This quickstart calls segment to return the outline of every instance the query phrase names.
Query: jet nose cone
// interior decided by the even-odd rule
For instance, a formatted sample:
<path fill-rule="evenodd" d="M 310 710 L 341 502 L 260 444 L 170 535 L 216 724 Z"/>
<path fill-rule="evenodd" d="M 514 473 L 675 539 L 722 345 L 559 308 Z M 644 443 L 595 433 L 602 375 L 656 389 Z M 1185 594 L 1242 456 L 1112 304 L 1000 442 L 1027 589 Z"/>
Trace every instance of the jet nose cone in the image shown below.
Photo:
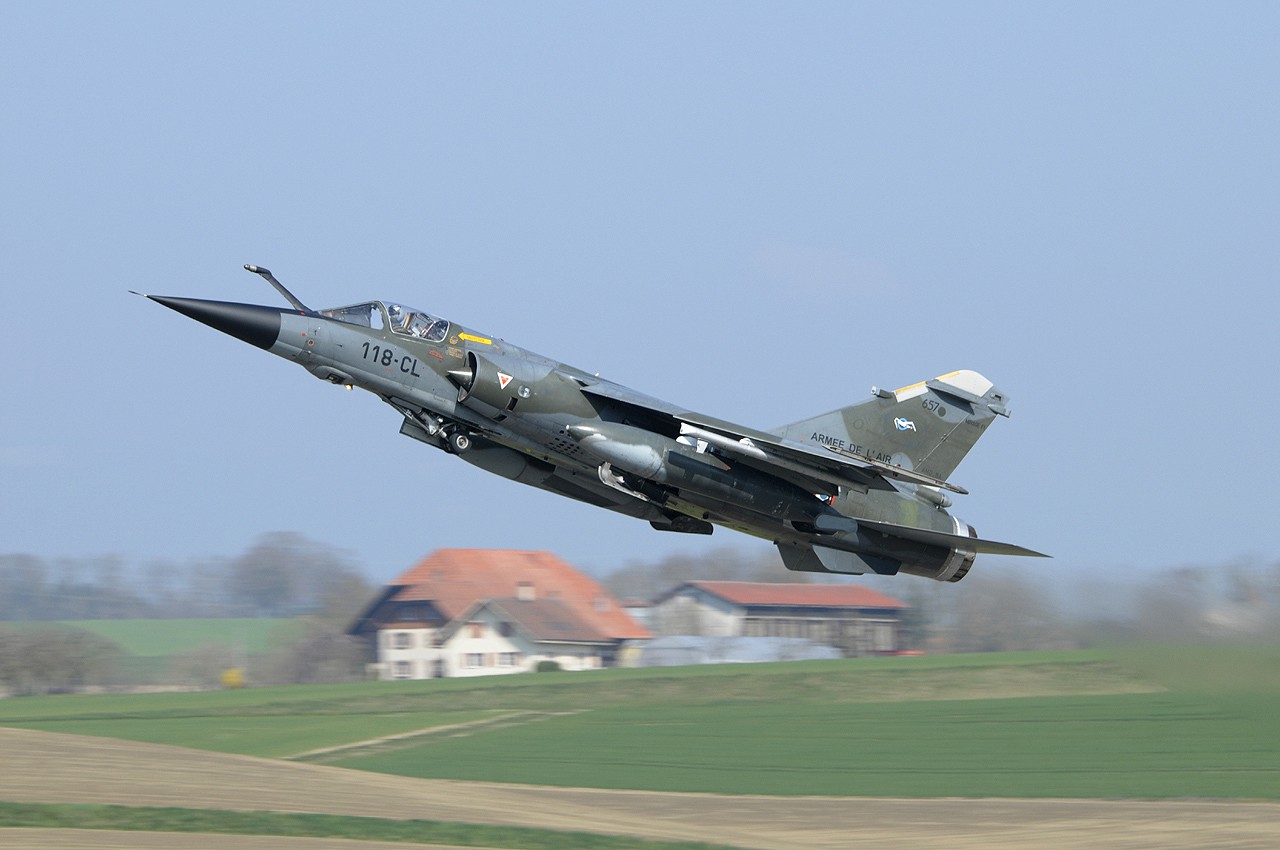
<path fill-rule="evenodd" d="M 255 305 L 187 298 L 147 295 L 150 299 L 193 319 L 262 349 L 269 349 L 276 343 L 280 330 L 282 309 Z"/>

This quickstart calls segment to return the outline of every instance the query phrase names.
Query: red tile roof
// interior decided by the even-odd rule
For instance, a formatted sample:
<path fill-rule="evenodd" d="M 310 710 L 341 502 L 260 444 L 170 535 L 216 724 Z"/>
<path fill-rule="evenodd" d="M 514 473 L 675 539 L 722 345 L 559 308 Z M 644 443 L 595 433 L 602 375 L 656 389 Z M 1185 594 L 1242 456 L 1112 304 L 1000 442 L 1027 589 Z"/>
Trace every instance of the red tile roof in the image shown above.
<path fill-rule="evenodd" d="M 460 617 L 447 626 L 441 634 L 441 639 L 446 640 L 478 615 L 480 611 L 487 609 L 500 619 L 511 623 L 533 640 L 545 642 L 563 642 L 608 644 L 611 639 L 586 623 L 572 607 L 561 601 L 548 599 L 528 601 L 510 598 L 484 600 L 477 603 Z"/>
<path fill-rule="evenodd" d="M 820 584 L 795 584 L 725 581 L 697 581 L 687 583 L 732 603 L 747 606 L 836 607 L 871 608 L 908 608 L 906 604 L 885 594 L 860 585 Z"/>
<path fill-rule="evenodd" d="M 650 632 L 630 617 L 604 587 L 551 553 L 530 551 L 467 549 L 441 549 L 429 555 L 389 584 L 403 588 L 389 597 L 394 602 L 431 600 L 447 619 L 456 619 L 479 600 L 502 597 L 521 597 L 521 584 L 529 585 L 535 598 L 559 600 L 567 605 L 590 626 L 612 639 L 640 639 L 652 637 Z"/>

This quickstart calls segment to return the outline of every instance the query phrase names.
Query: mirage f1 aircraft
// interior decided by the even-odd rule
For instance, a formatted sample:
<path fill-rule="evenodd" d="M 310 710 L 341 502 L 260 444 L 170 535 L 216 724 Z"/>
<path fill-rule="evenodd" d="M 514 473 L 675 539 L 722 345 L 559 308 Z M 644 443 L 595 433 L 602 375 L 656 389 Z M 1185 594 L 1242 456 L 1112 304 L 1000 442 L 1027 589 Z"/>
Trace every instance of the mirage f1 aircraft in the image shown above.
<path fill-rule="evenodd" d="M 846 574 L 911 574 L 953 583 L 965 577 L 978 554 L 1043 556 L 1026 548 L 979 538 L 973 528 L 948 513 L 950 494 L 968 491 L 946 480 L 996 416 L 1008 416 L 1007 397 L 976 371 L 958 371 L 896 390 L 875 389 L 865 402 L 764 432 L 686 410 L 451 321 L 401 304 L 376 301 L 317 311 L 305 306 L 264 268 L 245 265 L 274 286 L 292 309 L 178 297 L 145 296 L 182 314 L 299 365 L 326 382 L 372 392 L 402 415 L 400 432 L 497 475 L 649 522 L 657 530 L 710 535 L 715 524 L 773 541 L 789 570 Z"/>

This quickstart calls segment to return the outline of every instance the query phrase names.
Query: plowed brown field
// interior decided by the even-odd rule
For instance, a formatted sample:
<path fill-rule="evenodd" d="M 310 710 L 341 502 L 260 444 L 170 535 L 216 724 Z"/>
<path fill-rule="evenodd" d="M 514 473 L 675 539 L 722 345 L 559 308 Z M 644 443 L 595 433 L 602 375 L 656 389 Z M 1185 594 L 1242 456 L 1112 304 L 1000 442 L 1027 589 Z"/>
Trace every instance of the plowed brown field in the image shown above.
<path fill-rule="evenodd" d="M 747 848 L 798 850 L 805 848 L 1023 847 L 1050 848 L 1280 848 L 1280 804 L 1263 802 L 974 799 L 922 799 L 750 797 L 559 788 L 418 779 L 109 739 L 0 728 L 0 799 L 18 802 L 87 803 L 258 811 L 305 812 L 497 824 L 724 843 Z M 62 830 L 1 830 L 0 845 L 31 847 L 230 847 L 221 836 L 170 835 L 149 844 L 145 833 L 93 833 Z M 302 839 L 234 839 L 234 845 L 274 850 L 369 847 L 369 843 Z"/>

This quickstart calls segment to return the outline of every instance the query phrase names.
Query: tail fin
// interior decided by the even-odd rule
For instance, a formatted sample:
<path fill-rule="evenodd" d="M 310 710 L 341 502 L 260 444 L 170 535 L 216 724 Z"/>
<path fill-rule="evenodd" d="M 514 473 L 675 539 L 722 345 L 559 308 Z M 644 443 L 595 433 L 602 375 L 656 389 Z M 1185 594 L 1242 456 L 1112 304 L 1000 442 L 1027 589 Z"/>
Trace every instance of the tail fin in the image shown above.
<path fill-rule="evenodd" d="M 833 446 L 905 467 L 942 480 L 947 479 L 997 415 L 1008 416 L 1007 399 L 989 380 L 975 371 L 961 370 L 892 391 L 873 388 L 873 399 L 774 430 L 784 438 Z"/>

